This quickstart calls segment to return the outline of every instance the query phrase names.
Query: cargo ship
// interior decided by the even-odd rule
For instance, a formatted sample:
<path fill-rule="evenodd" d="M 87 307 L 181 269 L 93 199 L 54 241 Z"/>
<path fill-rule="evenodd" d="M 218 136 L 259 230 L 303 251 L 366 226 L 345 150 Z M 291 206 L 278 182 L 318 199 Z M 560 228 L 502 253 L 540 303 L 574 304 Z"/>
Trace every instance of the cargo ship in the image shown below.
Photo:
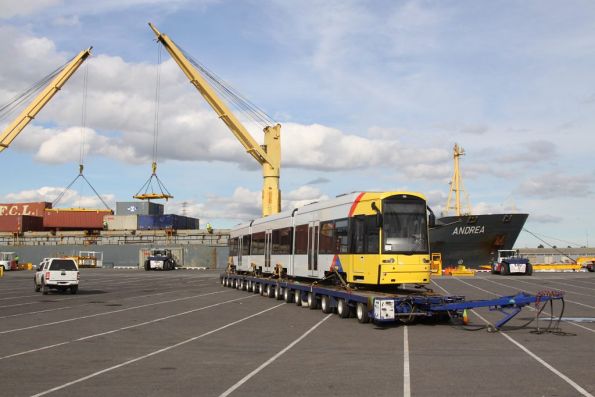
<path fill-rule="evenodd" d="M 461 205 L 461 195 L 466 195 L 461 179 L 459 169 L 459 157 L 465 154 L 462 148 L 455 144 L 454 149 L 454 170 L 445 211 L 455 210 L 455 215 L 437 218 L 435 227 L 430 229 L 430 245 L 432 253 L 441 253 L 443 266 L 449 266 L 464 265 L 471 268 L 478 268 L 483 265 L 489 264 L 497 255 L 497 251 L 503 249 L 512 249 L 528 217 L 527 213 L 491 214 L 470 214 L 470 206 L 467 199 L 467 211 L 465 212 Z"/>

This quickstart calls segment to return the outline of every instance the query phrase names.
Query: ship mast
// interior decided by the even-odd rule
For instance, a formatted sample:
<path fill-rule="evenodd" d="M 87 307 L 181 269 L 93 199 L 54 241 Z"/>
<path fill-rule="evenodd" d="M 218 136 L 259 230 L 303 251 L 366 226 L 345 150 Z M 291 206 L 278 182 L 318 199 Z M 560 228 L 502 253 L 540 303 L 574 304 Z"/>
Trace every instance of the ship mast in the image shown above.
<path fill-rule="evenodd" d="M 462 183 L 459 166 L 459 157 L 463 156 L 465 153 L 464 149 L 455 143 L 453 150 L 454 170 L 450 185 L 450 189 L 447 201 L 446 210 L 445 208 L 447 214 L 452 208 L 458 217 L 462 215 L 461 198 L 461 193 L 465 194 L 466 204 L 466 214 L 471 213 L 469 199 Z"/>

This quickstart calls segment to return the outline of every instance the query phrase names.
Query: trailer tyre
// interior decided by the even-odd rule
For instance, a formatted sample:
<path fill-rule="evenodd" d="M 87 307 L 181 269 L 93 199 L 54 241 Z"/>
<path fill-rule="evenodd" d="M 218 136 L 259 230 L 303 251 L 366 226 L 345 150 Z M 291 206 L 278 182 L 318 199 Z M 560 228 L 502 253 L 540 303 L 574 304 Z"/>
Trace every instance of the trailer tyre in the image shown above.
<path fill-rule="evenodd" d="M 502 275 L 507 275 L 509 274 L 509 270 L 508 265 L 507 263 L 502 263 L 500 271 L 501 276 Z"/>
<path fill-rule="evenodd" d="M 276 300 L 282 300 L 284 297 L 282 288 L 278 285 L 276 285 L 274 291 L 274 296 Z"/>
<path fill-rule="evenodd" d="M 273 286 L 274 285 L 268 285 L 266 291 L 266 293 L 267 297 L 271 298 L 275 297 L 275 290 Z"/>
<path fill-rule="evenodd" d="M 328 314 L 333 312 L 333 308 L 331 306 L 331 301 L 329 296 L 323 295 L 321 298 L 321 309 L 323 313 Z"/>
<path fill-rule="evenodd" d="M 292 291 L 288 288 L 285 288 L 283 292 L 283 297 L 285 302 L 287 303 L 291 303 L 293 299 L 293 295 Z"/>
<path fill-rule="evenodd" d="M 295 290 L 294 293 L 294 302 L 297 306 L 301 306 L 301 291 L 299 290 Z"/>
<path fill-rule="evenodd" d="M 367 305 L 363 303 L 359 302 L 357 305 L 356 312 L 356 316 L 358 320 L 358 322 L 363 323 L 367 323 L 370 321 L 368 309 Z"/>
<path fill-rule="evenodd" d="M 338 315 L 342 318 L 346 318 L 350 317 L 350 308 L 346 300 L 344 299 L 338 299 L 337 302 L 337 311 Z"/>
<path fill-rule="evenodd" d="M 317 298 L 314 292 L 309 292 L 307 296 L 307 305 L 310 310 L 314 310 L 318 309 L 318 305 Z"/>

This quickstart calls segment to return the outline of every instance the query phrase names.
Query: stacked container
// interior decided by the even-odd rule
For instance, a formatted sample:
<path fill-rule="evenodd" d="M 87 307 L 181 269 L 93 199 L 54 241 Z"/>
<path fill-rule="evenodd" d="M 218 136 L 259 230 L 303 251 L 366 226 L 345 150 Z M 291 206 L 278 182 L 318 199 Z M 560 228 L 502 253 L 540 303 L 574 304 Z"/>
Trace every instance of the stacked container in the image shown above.
<path fill-rule="evenodd" d="M 103 229 L 104 216 L 113 214 L 112 210 L 75 210 L 47 209 L 43 219 L 43 224 L 45 228 L 64 230 L 82 230 Z"/>
<path fill-rule="evenodd" d="M 16 216 L 18 215 L 43 217 L 46 209 L 52 208 L 52 204 L 48 202 L 27 202 L 25 203 L 20 203 L 0 204 L 0 216 Z"/>
<path fill-rule="evenodd" d="M 116 202 L 116 216 L 125 215 L 164 215 L 164 205 L 147 201 L 134 201 L 130 202 Z"/>
<path fill-rule="evenodd" d="M 43 223 L 43 217 L 39 216 L 21 215 L 9 215 L 5 216 L 0 216 L 0 232 L 7 232 L 18 233 L 32 231 L 40 231 L 44 230 Z"/>

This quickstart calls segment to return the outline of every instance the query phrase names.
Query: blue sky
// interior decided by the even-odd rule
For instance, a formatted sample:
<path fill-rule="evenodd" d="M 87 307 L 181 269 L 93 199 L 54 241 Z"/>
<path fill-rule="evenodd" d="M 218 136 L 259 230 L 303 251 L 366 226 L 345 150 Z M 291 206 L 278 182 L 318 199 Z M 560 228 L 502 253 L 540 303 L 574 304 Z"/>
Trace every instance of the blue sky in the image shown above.
<path fill-rule="evenodd" d="M 109 202 L 129 200 L 150 175 L 157 51 L 149 21 L 282 124 L 283 160 L 281 182 L 285 209 L 353 190 L 417 190 L 426 194 L 437 213 L 445 204 L 452 167 L 451 151 L 455 141 L 467 150 L 460 164 L 474 213 L 496 213 L 514 211 L 531 213 L 526 227 L 557 246 L 595 241 L 593 133 L 595 98 L 595 25 L 595 4 L 589 1 L 347 1 L 213 1 L 108 0 L 99 2 L 56 0 L 24 1 L 0 0 L 0 34 L 7 39 L 0 44 L 0 103 L 4 103 L 80 51 L 93 44 L 93 57 L 89 59 L 85 175 Z M 161 72 L 158 174 L 175 198 L 168 205 L 168 211 L 179 212 L 184 201 L 188 213 L 225 228 L 260 214 L 261 171 L 210 109 L 165 52 Z M 0 157 L 1 174 L 0 201 L 53 199 L 78 173 L 83 73 L 81 69 Z M 89 189 L 77 183 L 64 205 L 98 205 Z M 535 246 L 541 242 L 523 232 L 516 246 Z M 248 125 L 254 137 L 261 142 L 263 134 L 256 126 Z"/>

